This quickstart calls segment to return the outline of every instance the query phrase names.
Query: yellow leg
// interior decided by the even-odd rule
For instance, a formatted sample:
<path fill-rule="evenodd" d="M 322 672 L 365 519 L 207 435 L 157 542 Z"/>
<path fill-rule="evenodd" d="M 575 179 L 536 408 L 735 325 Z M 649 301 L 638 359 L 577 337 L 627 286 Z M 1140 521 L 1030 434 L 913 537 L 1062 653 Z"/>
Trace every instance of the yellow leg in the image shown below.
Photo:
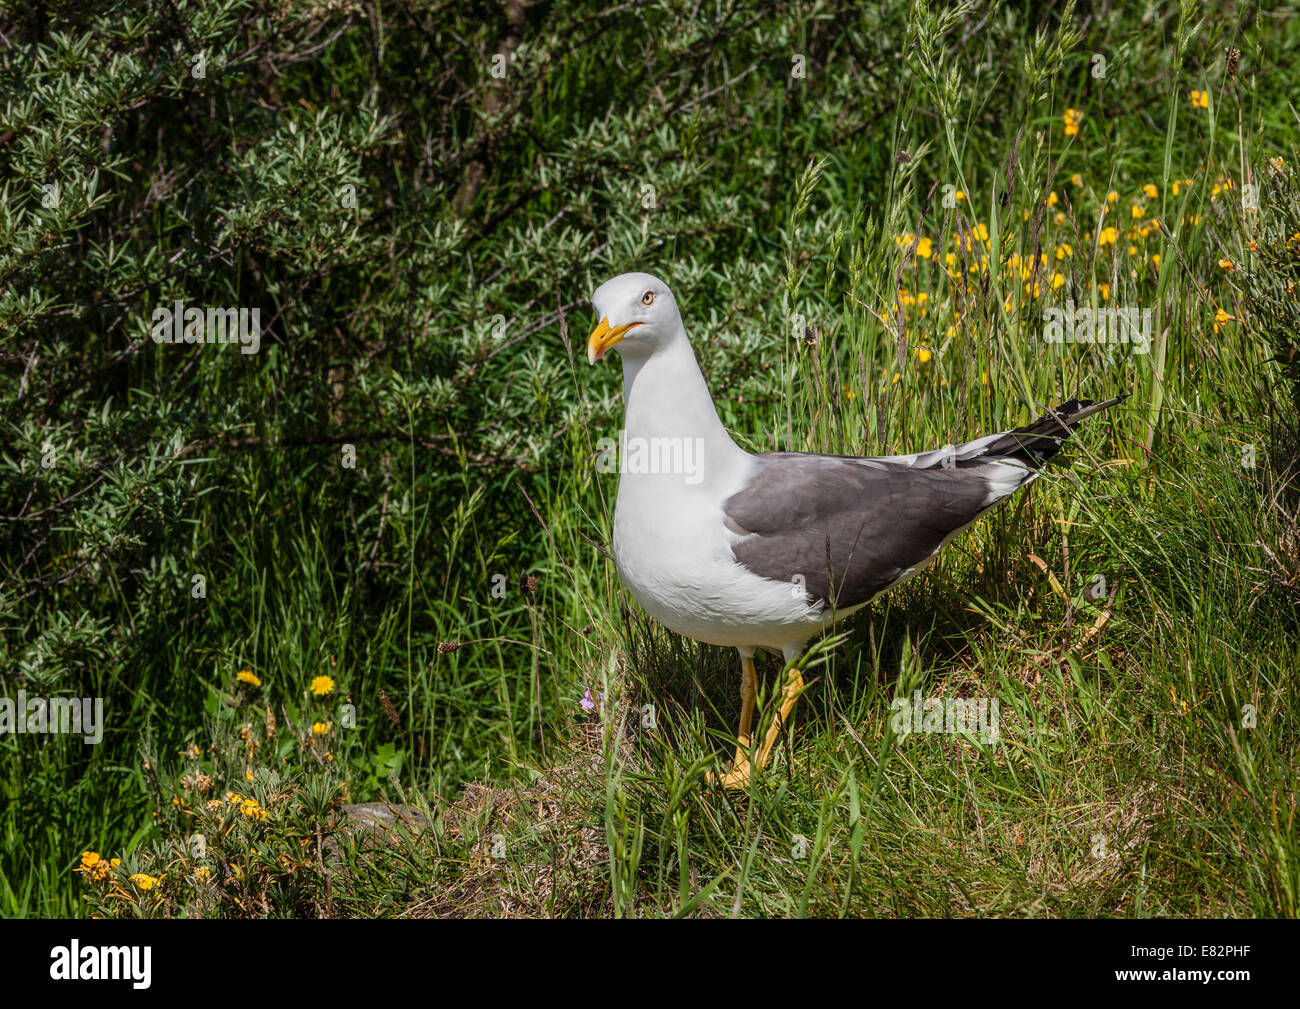
<path fill-rule="evenodd" d="M 747 785 L 751 776 L 751 766 L 748 753 L 756 687 L 756 679 L 752 659 L 745 659 L 742 687 L 742 703 L 741 726 L 737 749 L 731 771 L 715 782 L 726 788 L 741 788 Z M 782 692 L 782 702 L 778 715 L 771 726 L 757 755 L 757 766 L 761 768 L 765 766 L 782 727 L 803 687 L 801 673 L 796 669 L 791 671 Z"/>
<path fill-rule="evenodd" d="M 742 705 L 738 738 L 738 743 L 732 765 L 732 774 L 742 773 L 747 778 L 748 772 L 752 725 L 757 689 L 757 677 L 752 657 L 742 657 L 742 678 L 741 693 Z"/>
<path fill-rule="evenodd" d="M 717 780 L 712 774 L 708 775 L 709 784 L 721 784 L 725 787 L 741 787 L 749 778 L 749 750 L 751 742 L 752 725 L 757 689 L 757 679 L 752 656 L 742 656 L 742 675 L 741 694 L 742 706 L 738 736 L 738 742 L 730 773 Z"/>
<path fill-rule="evenodd" d="M 781 707 L 778 716 L 770 727 L 757 759 L 759 768 L 765 766 L 771 751 L 779 736 L 782 727 L 804 686 L 800 670 L 792 669 L 783 690 Z"/>

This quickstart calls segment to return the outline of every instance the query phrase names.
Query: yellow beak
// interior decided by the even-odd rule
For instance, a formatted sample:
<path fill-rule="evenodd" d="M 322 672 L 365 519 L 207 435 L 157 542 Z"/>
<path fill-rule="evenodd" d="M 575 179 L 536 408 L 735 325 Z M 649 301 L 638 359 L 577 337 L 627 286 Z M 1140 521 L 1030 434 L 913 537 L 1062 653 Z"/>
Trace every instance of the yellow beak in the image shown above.
<path fill-rule="evenodd" d="M 591 365 L 601 359 L 610 348 L 624 339 L 625 335 L 630 329 L 643 323 L 635 322 L 611 328 L 607 317 L 603 317 L 598 325 L 589 336 L 588 345 L 588 360 Z"/>

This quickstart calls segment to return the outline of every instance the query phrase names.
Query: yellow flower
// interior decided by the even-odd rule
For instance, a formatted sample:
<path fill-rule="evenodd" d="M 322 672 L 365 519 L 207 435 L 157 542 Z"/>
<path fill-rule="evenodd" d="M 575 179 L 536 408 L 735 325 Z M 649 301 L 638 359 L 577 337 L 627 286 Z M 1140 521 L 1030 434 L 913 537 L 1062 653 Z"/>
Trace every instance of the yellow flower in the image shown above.
<path fill-rule="evenodd" d="M 1073 249 L 1071 245 L 1067 244 L 1061 244 L 1056 247 L 1055 256 L 1057 260 L 1062 260 L 1068 256 L 1073 256 Z"/>
<path fill-rule="evenodd" d="M 932 357 L 932 353 L 928 348 L 920 347 L 917 352 L 919 362 L 923 364 L 928 363 Z"/>
<path fill-rule="evenodd" d="M 317 696 L 324 696 L 332 692 L 335 687 L 335 682 L 331 677 L 322 675 L 314 678 L 311 683 L 310 688 L 312 692 Z"/>
<path fill-rule="evenodd" d="M 151 876 L 143 873 L 138 873 L 130 876 L 130 881 L 140 889 L 147 891 L 152 889 L 160 883 L 160 879 Z"/>
<path fill-rule="evenodd" d="M 1175 180 L 1172 184 L 1171 191 L 1173 196 L 1177 196 L 1180 194 L 1181 184 L 1179 180 Z"/>
<path fill-rule="evenodd" d="M 1099 237 L 1099 246 L 1115 245 L 1117 238 L 1117 229 L 1114 227 L 1108 227 L 1101 230 Z"/>
<path fill-rule="evenodd" d="M 329 734 L 331 727 L 331 723 L 321 722 L 315 722 L 312 726 L 312 733 L 318 736 Z"/>
<path fill-rule="evenodd" d="M 1234 317 L 1221 308 L 1218 308 L 1216 312 L 1215 322 L 1216 326 L 1225 324 L 1230 321 L 1233 321 Z"/>
<path fill-rule="evenodd" d="M 1064 122 L 1064 130 L 1065 136 L 1069 137 L 1077 135 L 1082 118 L 1082 111 L 1071 108 L 1066 110 L 1063 116 Z"/>
<path fill-rule="evenodd" d="M 1250 251 L 1258 251 L 1258 243 L 1254 240 L 1248 241 L 1248 247 Z"/>
<path fill-rule="evenodd" d="M 1111 289 L 1109 283 L 1102 283 L 1098 284 L 1098 290 L 1101 295 L 1103 300 L 1109 300 L 1109 295 Z"/>
<path fill-rule="evenodd" d="M 250 782 L 254 780 L 254 775 L 252 770 L 245 770 L 245 779 Z"/>
<path fill-rule="evenodd" d="M 245 799 L 239 804 L 240 812 L 246 817 L 260 821 L 266 821 L 269 815 L 265 809 L 254 799 Z"/>
<path fill-rule="evenodd" d="M 1159 267 L 1161 258 L 1159 253 L 1152 255 L 1151 259 L 1154 266 Z"/>
<path fill-rule="evenodd" d="M 1159 194 L 1158 189 L 1154 184 L 1149 183 L 1143 186 L 1143 193 L 1150 199 L 1157 199 Z"/>
<path fill-rule="evenodd" d="M 1051 286 L 1053 291 L 1059 290 L 1065 283 L 1065 279 L 1060 272 L 1054 274 L 1051 280 Z"/>
<path fill-rule="evenodd" d="M 261 680 L 248 668 L 238 671 L 237 680 L 256 687 L 261 685 Z"/>
<path fill-rule="evenodd" d="M 1233 264 L 1229 259 L 1223 258 L 1218 261 L 1219 267 L 1230 272 L 1235 268 Z"/>
<path fill-rule="evenodd" d="M 1083 182 L 1081 173 L 1072 173 L 1070 180 L 1071 184 L 1077 188 L 1083 188 Z"/>
<path fill-rule="evenodd" d="M 205 867 L 198 867 L 195 871 L 194 876 L 196 881 L 201 882 L 207 882 L 211 877 L 211 873 L 209 869 Z"/>
<path fill-rule="evenodd" d="M 1189 95 L 1193 107 L 1208 109 L 1209 105 L 1209 96 L 1208 91 L 1192 90 Z"/>
<path fill-rule="evenodd" d="M 1119 194 L 1115 191 L 1109 191 L 1106 198 L 1106 202 L 1109 204 L 1115 203 L 1119 199 Z"/>
<path fill-rule="evenodd" d="M 984 223 L 977 223 L 974 230 L 979 239 L 987 243 L 989 237 L 988 229 Z"/>
<path fill-rule="evenodd" d="M 1055 206 L 1058 202 L 1059 199 L 1056 191 L 1051 191 L 1047 200 L 1047 206 L 1050 207 Z"/>
<path fill-rule="evenodd" d="M 966 195 L 963 191 L 957 190 L 954 195 L 957 202 L 962 202 L 966 200 Z"/>
<path fill-rule="evenodd" d="M 928 259 L 932 257 L 932 240 L 926 236 L 918 240 L 916 253 L 919 257 Z"/>
<path fill-rule="evenodd" d="M 1133 219 L 1140 219 L 1145 216 L 1145 208 L 1137 205 L 1131 206 L 1131 215 Z"/>
<path fill-rule="evenodd" d="M 1130 256 L 1136 256 L 1138 253 L 1138 248 L 1134 245 L 1129 245 L 1128 251 Z"/>
<path fill-rule="evenodd" d="M 1056 225 L 1060 226 L 1064 224 L 1066 219 L 1066 215 L 1062 212 L 1058 212 L 1055 216 L 1054 220 Z"/>

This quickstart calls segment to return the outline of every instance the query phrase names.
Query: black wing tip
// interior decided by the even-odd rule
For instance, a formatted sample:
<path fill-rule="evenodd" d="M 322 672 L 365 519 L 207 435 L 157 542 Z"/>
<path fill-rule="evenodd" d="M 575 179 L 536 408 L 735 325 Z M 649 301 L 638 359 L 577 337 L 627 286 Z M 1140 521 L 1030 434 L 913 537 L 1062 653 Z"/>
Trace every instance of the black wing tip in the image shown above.
<path fill-rule="evenodd" d="M 1050 414 L 1056 414 L 1065 419 L 1085 410 L 1091 410 L 1095 413 L 1123 403 L 1132 395 L 1126 392 L 1104 401 L 1072 399 L 1056 407 Z"/>
<path fill-rule="evenodd" d="M 1088 418 L 1127 400 L 1131 394 L 1125 393 L 1104 401 L 1072 399 L 1047 412 L 1035 421 L 1009 432 L 988 447 L 983 454 L 1013 459 L 1037 468 L 1056 455 L 1065 440 Z"/>

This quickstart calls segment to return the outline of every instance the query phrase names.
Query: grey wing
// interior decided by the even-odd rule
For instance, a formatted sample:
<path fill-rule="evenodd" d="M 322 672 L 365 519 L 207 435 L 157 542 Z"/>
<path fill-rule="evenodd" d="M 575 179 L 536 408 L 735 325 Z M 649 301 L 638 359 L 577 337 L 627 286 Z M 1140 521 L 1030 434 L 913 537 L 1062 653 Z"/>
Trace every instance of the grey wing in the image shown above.
<path fill-rule="evenodd" d="M 790 583 L 801 575 L 811 599 L 841 609 L 865 603 L 933 555 L 945 541 L 1034 475 L 1031 471 L 983 460 L 944 467 L 941 453 L 891 459 L 870 459 L 785 453 L 756 456 L 760 467 L 748 484 L 723 502 L 726 526 L 742 537 L 732 548 L 736 560 L 759 576 Z"/>

